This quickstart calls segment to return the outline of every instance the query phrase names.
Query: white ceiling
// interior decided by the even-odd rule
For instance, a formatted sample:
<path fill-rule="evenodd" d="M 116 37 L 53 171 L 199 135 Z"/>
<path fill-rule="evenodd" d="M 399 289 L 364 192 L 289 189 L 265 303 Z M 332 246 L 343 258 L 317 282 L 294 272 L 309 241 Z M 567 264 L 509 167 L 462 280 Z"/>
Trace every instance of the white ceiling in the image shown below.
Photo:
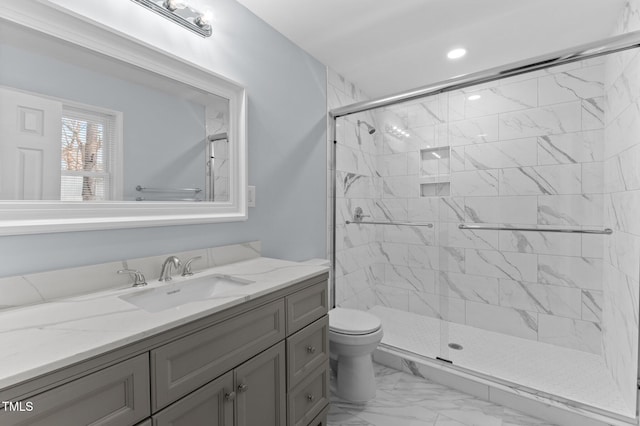
<path fill-rule="evenodd" d="M 379 97 L 434 83 L 455 76 L 485 69 L 597 40 L 611 34 L 617 17 L 621 13 L 625 0 L 314 0 L 237 0 L 288 38 L 325 64 L 355 83 L 371 97 Z M 469 53 L 463 58 L 454 62 L 446 58 L 447 51 L 456 46 L 464 46 Z"/>

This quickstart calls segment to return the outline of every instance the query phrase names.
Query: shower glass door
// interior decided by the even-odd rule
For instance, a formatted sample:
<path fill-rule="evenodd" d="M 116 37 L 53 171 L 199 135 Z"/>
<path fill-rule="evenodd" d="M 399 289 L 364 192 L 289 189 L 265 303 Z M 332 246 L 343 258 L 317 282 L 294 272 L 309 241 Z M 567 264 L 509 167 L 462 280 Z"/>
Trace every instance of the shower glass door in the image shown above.
<path fill-rule="evenodd" d="M 638 330 L 640 251 L 640 181 L 637 170 L 640 159 L 640 86 L 628 83 L 640 78 L 640 58 L 635 50 L 547 69 L 339 118 L 336 150 L 336 284 L 338 305 L 369 310 L 382 319 L 385 334 L 382 346 L 414 360 L 420 357 L 567 403 L 627 419 L 635 417 L 638 364 Z"/>

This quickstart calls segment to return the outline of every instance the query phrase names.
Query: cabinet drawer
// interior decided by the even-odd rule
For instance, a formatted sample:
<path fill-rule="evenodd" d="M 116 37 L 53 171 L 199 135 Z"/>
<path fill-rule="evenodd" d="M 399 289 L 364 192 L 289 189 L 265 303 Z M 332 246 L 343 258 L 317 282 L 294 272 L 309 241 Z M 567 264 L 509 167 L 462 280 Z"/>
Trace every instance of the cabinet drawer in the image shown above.
<path fill-rule="evenodd" d="M 299 330 L 318 319 L 327 314 L 328 310 L 328 283 L 324 281 L 286 297 L 287 315 L 287 335 L 291 334 Z"/>
<path fill-rule="evenodd" d="M 285 338 L 284 301 L 278 300 L 190 335 L 151 351 L 152 409 L 156 411 L 212 380 L 263 350 Z"/>
<path fill-rule="evenodd" d="M 148 353 L 136 357 L 88 375 L 25 400 L 22 405 L 30 401 L 34 410 L 21 412 L 0 411 L 0 424 L 7 426 L 11 425 L 50 426 L 86 425 L 103 426 L 129 426 L 150 416 L 149 399 L 149 388 Z"/>
<path fill-rule="evenodd" d="M 328 322 L 328 316 L 326 315 L 320 319 L 289 337 L 287 340 L 287 353 L 288 367 L 287 376 L 289 389 L 294 387 L 311 371 L 323 364 L 329 359 Z"/>
<path fill-rule="evenodd" d="M 166 408 L 157 414 L 153 416 L 155 426 L 189 426 L 204 425 L 227 426 L 233 425 L 234 411 L 233 400 L 235 396 L 234 392 L 233 372 L 229 372 Z"/>
<path fill-rule="evenodd" d="M 306 426 L 326 407 L 329 402 L 329 376 L 328 363 L 327 362 L 308 376 L 291 391 L 288 397 L 288 426 Z"/>
<path fill-rule="evenodd" d="M 327 418 L 328 416 L 329 409 L 329 405 L 327 405 L 318 416 L 311 421 L 308 426 L 327 426 L 328 424 Z"/>

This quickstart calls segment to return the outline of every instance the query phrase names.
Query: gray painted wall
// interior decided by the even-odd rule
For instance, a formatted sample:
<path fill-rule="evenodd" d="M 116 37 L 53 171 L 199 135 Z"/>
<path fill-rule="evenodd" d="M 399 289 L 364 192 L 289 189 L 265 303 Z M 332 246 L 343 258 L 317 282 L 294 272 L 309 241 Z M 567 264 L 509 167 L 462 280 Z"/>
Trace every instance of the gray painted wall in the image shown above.
<path fill-rule="evenodd" d="M 0 276 L 4 276 L 104 262 L 126 258 L 148 256 L 252 240 L 262 240 L 264 256 L 295 260 L 325 256 L 326 189 L 325 185 L 326 155 L 326 74 L 324 66 L 233 0 L 212 0 L 208 2 L 214 10 L 214 37 L 203 39 L 149 12 L 132 2 L 87 2 L 83 0 L 54 0 L 61 6 L 166 50 L 234 80 L 247 88 L 249 100 L 248 116 L 249 184 L 257 186 L 257 207 L 249 209 L 249 221 L 231 223 L 117 230 L 0 237 Z"/>

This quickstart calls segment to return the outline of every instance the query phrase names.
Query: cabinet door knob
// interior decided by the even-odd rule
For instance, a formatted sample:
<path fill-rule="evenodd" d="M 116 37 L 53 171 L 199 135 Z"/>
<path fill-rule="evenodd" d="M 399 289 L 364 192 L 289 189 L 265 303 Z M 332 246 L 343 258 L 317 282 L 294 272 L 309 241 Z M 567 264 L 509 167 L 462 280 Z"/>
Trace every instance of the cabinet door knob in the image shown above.
<path fill-rule="evenodd" d="M 309 345 L 305 347 L 307 348 L 306 349 L 307 353 L 312 354 L 314 354 L 316 352 L 316 348 L 313 346 Z"/>
<path fill-rule="evenodd" d="M 232 391 L 233 392 L 226 392 L 224 396 L 226 400 L 231 401 L 235 400 L 236 394 L 236 393 Z"/>
<path fill-rule="evenodd" d="M 240 384 L 237 388 L 237 391 L 240 393 L 246 392 L 248 389 L 248 385 L 244 384 Z"/>
<path fill-rule="evenodd" d="M 307 394 L 306 398 L 308 402 L 313 402 L 315 398 L 313 394 Z"/>

